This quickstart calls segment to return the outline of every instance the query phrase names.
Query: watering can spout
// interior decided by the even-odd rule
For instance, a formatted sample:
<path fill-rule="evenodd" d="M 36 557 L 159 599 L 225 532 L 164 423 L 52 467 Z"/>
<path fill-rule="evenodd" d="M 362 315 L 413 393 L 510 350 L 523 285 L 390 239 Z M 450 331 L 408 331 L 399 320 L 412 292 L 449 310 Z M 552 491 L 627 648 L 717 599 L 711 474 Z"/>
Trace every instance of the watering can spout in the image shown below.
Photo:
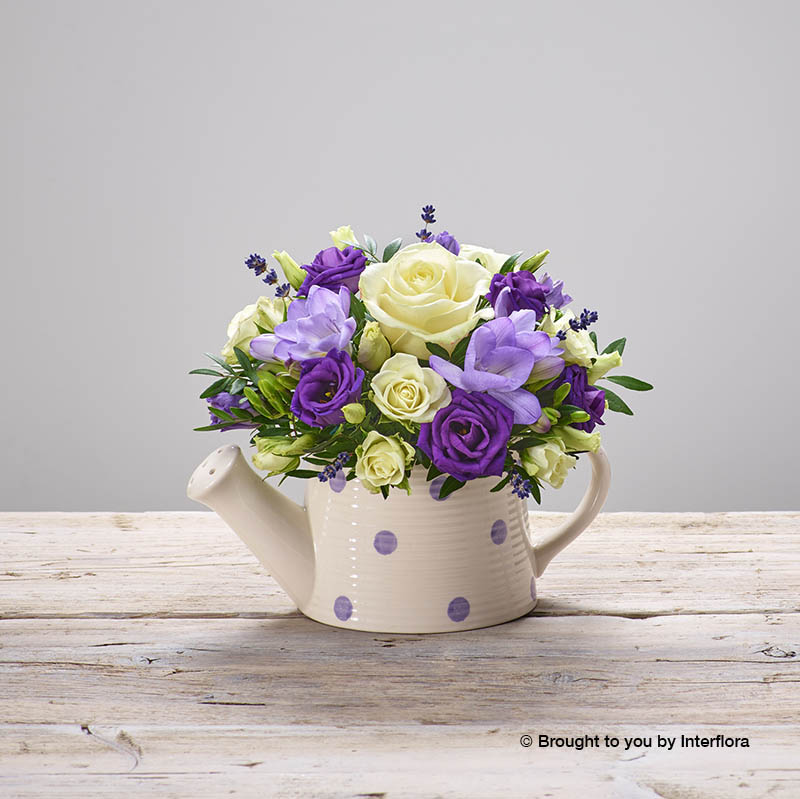
<path fill-rule="evenodd" d="M 186 495 L 215 511 L 243 541 L 301 610 L 310 598 L 314 582 L 315 559 L 313 542 L 306 511 L 279 491 L 265 483 L 247 464 L 238 445 L 228 445 L 215 450 L 196 469 L 189 481 Z"/>

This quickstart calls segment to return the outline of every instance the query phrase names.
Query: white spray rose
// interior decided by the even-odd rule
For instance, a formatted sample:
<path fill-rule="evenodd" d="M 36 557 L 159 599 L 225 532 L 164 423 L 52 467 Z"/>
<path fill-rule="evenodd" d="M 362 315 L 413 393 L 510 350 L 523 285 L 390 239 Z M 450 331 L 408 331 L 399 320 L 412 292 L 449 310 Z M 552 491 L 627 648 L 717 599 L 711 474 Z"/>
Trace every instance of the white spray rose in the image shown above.
<path fill-rule="evenodd" d="M 553 440 L 541 445 L 524 450 L 521 455 L 522 465 L 530 476 L 534 476 L 548 483 L 555 488 L 561 487 L 569 469 L 574 467 L 577 462 L 576 458 L 567 454 L 563 443 L 559 440 Z"/>
<path fill-rule="evenodd" d="M 334 231 L 330 231 L 330 235 L 334 245 L 339 249 L 343 249 L 348 246 L 358 245 L 357 239 L 350 225 L 346 226 L 341 226 Z"/>
<path fill-rule="evenodd" d="M 381 331 L 377 322 L 368 320 L 363 330 L 358 349 L 358 360 L 359 364 L 370 371 L 377 371 L 392 353 L 388 341 Z"/>
<path fill-rule="evenodd" d="M 570 425 L 563 425 L 553 429 L 563 443 L 567 451 L 576 451 L 581 452 L 586 451 L 593 452 L 597 452 L 601 445 L 601 436 L 599 432 L 588 432 L 574 428 Z"/>
<path fill-rule="evenodd" d="M 592 366 L 592 358 L 597 358 L 597 352 L 588 330 L 574 330 L 570 327 L 569 320 L 577 318 L 571 310 L 562 310 L 563 315 L 557 320 L 555 319 L 557 308 L 551 307 L 549 314 L 545 315 L 540 324 L 540 329 L 553 337 L 562 330 L 567 337 L 558 345 L 564 349 L 563 358 L 567 364 L 575 364 L 588 368 Z"/>
<path fill-rule="evenodd" d="M 252 339 L 261 334 L 257 325 L 269 331 L 273 330 L 276 325 L 284 321 L 288 303 L 288 299 L 275 299 L 262 296 L 258 298 L 256 303 L 248 305 L 234 316 L 227 329 L 228 341 L 221 351 L 221 355 L 228 363 L 233 364 L 238 363 L 233 349 L 237 347 L 249 354 L 249 344 Z"/>
<path fill-rule="evenodd" d="M 593 384 L 608 373 L 612 369 L 619 368 L 622 364 L 622 356 L 616 350 L 609 353 L 603 354 L 599 354 L 595 362 L 588 370 L 587 378 L 589 383 Z"/>
<path fill-rule="evenodd" d="M 396 421 L 409 421 L 421 423 L 430 422 L 440 408 L 446 406 L 451 401 L 451 394 L 444 379 L 432 369 L 420 366 L 415 356 L 403 353 L 399 353 L 386 360 L 380 371 L 372 381 L 373 401 L 385 416 Z"/>
<path fill-rule="evenodd" d="M 413 461 L 416 452 L 412 446 L 397 436 L 386 437 L 373 430 L 368 433 L 363 443 L 356 448 L 355 452 L 357 459 L 355 470 L 357 477 L 370 492 L 377 493 L 381 486 L 400 485 L 406 480 L 406 469 Z"/>
<path fill-rule="evenodd" d="M 459 256 L 475 262 L 480 258 L 480 262 L 490 273 L 497 273 L 508 258 L 508 254 L 499 253 L 492 249 L 473 245 L 466 244 L 460 246 Z"/>
<path fill-rule="evenodd" d="M 491 307 L 476 312 L 477 300 L 488 291 L 491 275 L 478 264 L 455 255 L 440 245 L 420 243 L 400 249 L 388 262 L 368 264 L 361 275 L 359 286 L 364 304 L 371 315 L 376 319 L 395 352 L 405 352 L 427 360 L 430 354 L 425 346 L 426 342 L 439 344 L 448 351 L 482 319 L 489 319 L 494 315 Z"/>

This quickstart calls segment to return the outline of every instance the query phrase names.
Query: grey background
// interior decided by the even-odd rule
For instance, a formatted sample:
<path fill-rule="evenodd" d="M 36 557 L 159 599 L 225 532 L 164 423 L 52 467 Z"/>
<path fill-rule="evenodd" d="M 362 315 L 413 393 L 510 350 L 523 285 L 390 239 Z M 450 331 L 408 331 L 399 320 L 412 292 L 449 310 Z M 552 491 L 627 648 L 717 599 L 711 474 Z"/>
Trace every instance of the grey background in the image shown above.
<path fill-rule="evenodd" d="M 794 288 L 797 266 L 798 4 L 777 2 L 429 3 L 73 2 L 3 2 L 0 23 L 2 102 L 2 393 L 0 504 L 3 509 L 175 509 L 196 507 L 184 496 L 185 482 L 196 464 L 222 437 L 190 431 L 204 422 L 203 379 L 185 375 L 224 343 L 228 318 L 256 297 L 262 284 L 241 265 L 248 252 L 286 249 L 302 262 L 328 243 L 327 230 L 348 223 L 384 242 L 419 228 L 418 206 L 432 201 L 442 224 L 462 240 L 508 251 L 551 248 L 550 270 L 565 280 L 579 307 L 598 308 L 600 343 L 627 334 L 624 373 L 651 380 L 656 392 L 628 396 L 637 417 L 610 416 L 604 433 L 615 474 L 609 510 L 797 509 L 797 318 Z M 587 481 L 585 464 L 562 491 L 547 491 L 545 508 L 572 508 Z"/>

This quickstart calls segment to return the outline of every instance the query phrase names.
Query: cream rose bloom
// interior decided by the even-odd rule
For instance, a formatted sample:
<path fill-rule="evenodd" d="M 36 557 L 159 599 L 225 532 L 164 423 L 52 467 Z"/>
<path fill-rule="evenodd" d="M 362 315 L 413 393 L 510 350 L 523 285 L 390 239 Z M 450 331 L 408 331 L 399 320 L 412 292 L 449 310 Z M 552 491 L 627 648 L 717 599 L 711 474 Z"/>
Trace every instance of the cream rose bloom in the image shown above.
<path fill-rule="evenodd" d="M 545 481 L 555 488 L 561 487 L 569 469 L 574 467 L 577 462 L 576 458 L 566 453 L 564 445 L 560 440 L 553 440 L 541 445 L 525 450 L 521 453 L 522 464 L 528 474 Z"/>
<path fill-rule="evenodd" d="M 421 423 L 430 422 L 438 410 L 450 402 L 451 394 L 444 379 L 432 369 L 420 366 L 416 357 L 409 354 L 399 353 L 385 361 L 380 371 L 373 379 L 371 385 L 373 393 L 372 400 L 385 416 L 397 421 L 409 421 Z"/>
<path fill-rule="evenodd" d="M 262 296 L 258 298 L 256 303 L 248 305 L 234 316 L 227 329 L 228 341 L 221 351 L 221 355 L 228 363 L 233 364 L 238 363 L 233 349 L 237 347 L 248 354 L 250 341 L 261 333 L 257 325 L 269 331 L 285 319 L 288 300 L 284 299 L 275 299 Z"/>
<path fill-rule="evenodd" d="M 364 441 L 355 451 L 357 459 L 355 470 L 357 477 L 370 492 L 377 493 L 381 486 L 398 485 L 404 482 L 406 469 L 414 461 L 415 449 L 397 436 L 386 437 L 373 430 L 368 433 Z"/>
<path fill-rule="evenodd" d="M 455 255 L 438 244 L 419 243 L 400 249 L 388 262 L 369 264 L 361 274 L 359 288 L 366 308 L 380 326 L 395 352 L 409 353 L 423 359 L 429 358 L 426 342 L 439 344 L 448 351 L 482 319 L 489 319 L 494 315 L 491 307 L 476 312 L 477 299 L 488 292 L 491 275 L 476 262 Z"/>
<path fill-rule="evenodd" d="M 499 253 L 492 249 L 473 245 L 466 244 L 460 246 L 459 257 L 465 258 L 472 261 L 477 261 L 479 258 L 481 263 L 490 273 L 497 273 L 508 258 L 508 254 Z"/>
<path fill-rule="evenodd" d="M 588 368 L 592 366 L 592 358 L 598 358 L 596 348 L 587 330 L 573 330 L 569 324 L 570 320 L 577 318 L 571 310 L 564 310 L 562 315 L 557 321 L 555 318 L 557 309 L 551 308 L 549 313 L 543 318 L 539 329 L 554 337 L 560 331 L 564 331 L 566 338 L 558 345 L 564 349 L 563 358 L 567 364 L 575 364 Z"/>

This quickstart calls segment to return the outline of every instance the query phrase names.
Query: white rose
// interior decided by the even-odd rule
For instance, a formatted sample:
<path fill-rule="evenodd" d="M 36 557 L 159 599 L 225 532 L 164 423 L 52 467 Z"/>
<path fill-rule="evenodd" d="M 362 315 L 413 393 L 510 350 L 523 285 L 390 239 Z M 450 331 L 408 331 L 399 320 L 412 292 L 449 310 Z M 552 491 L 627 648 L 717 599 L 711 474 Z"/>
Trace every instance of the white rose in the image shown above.
<path fill-rule="evenodd" d="M 269 331 L 274 330 L 274 326 L 285 320 L 288 299 L 275 299 L 262 296 L 258 298 L 256 303 L 248 305 L 234 316 L 227 329 L 228 341 L 221 351 L 221 355 L 228 363 L 235 364 L 237 360 L 234 351 L 235 346 L 249 354 L 249 342 L 255 337 L 261 334 L 257 325 Z"/>
<path fill-rule="evenodd" d="M 444 379 L 431 368 L 424 368 L 420 366 L 416 357 L 409 354 L 399 353 L 385 361 L 380 371 L 372 381 L 373 401 L 385 416 L 397 421 L 430 422 L 438 410 L 450 402 L 451 394 Z"/>
<path fill-rule="evenodd" d="M 356 448 L 355 452 L 357 459 L 355 470 L 357 477 L 370 492 L 377 493 L 381 486 L 400 485 L 406 481 L 406 469 L 414 461 L 415 449 L 397 436 L 386 437 L 373 430 L 368 433 L 363 443 Z"/>
<path fill-rule="evenodd" d="M 555 319 L 557 308 L 551 307 L 550 311 L 542 320 L 539 329 L 554 337 L 560 331 L 564 331 L 566 338 L 558 345 L 564 349 L 563 358 L 567 364 L 575 364 L 588 368 L 592 366 L 592 358 L 598 358 L 596 348 L 587 330 L 573 330 L 569 324 L 570 320 L 577 318 L 571 310 L 564 310 L 562 316 L 557 320 Z"/>
<path fill-rule="evenodd" d="M 555 488 L 561 487 L 569 469 L 574 467 L 577 462 L 575 457 L 566 454 L 564 444 L 558 440 L 553 440 L 541 445 L 525 450 L 521 453 L 522 465 L 530 476 L 534 476 L 548 483 Z"/>
<path fill-rule="evenodd" d="M 497 273 L 508 258 L 508 254 L 499 253 L 492 249 L 473 245 L 466 244 L 460 246 L 459 256 L 473 261 L 480 259 L 481 264 L 491 273 Z"/>
<path fill-rule="evenodd" d="M 404 352 L 426 359 L 430 356 L 425 342 L 435 343 L 449 350 L 480 321 L 494 316 L 491 307 L 476 312 L 477 299 L 488 292 L 490 274 L 478 264 L 454 254 L 437 244 L 419 243 L 400 249 L 388 262 L 369 264 L 361 274 L 359 288 L 366 308 L 380 326 L 395 352 Z"/>

